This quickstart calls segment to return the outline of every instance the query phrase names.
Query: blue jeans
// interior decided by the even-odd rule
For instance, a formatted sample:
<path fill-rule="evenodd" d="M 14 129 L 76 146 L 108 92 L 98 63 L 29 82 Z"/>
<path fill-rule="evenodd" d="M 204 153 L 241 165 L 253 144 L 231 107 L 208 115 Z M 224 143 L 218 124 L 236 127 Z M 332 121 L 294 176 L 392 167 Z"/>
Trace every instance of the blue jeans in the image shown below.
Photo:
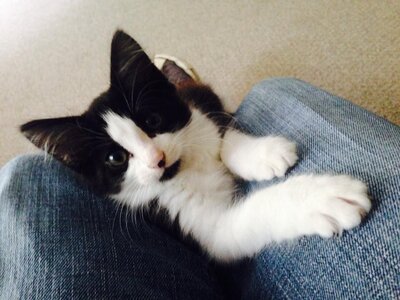
<path fill-rule="evenodd" d="M 6 164 L 0 172 L 0 299 L 110 299 L 114 298 L 153 299 L 217 299 L 222 298 L 265 299 L 383 299 L 400 297 L 400 128 L 348 102 L 300 81 L 289 79 L 275 79 L 262 82 L 253 88 L 235 115 L 242 129 L 254 135 L 279 134 L 297 142 L 300 161 L 286 176 L 302 173 L 341 173 L 350 174 L 365 181 L 369 186 L 374 208 L 362 226 L 345 233 L 340 237 L 326 240 L 318 237 L 307 237 L 278 245 L 270 245 L 255 258 L 232 265 L 220 266 L 210 261 L 193 246 L 186 244 L 169 232 L 153 224 L 141 213 L 134 214 L 112 201 L 97 197 L 86 187 L 79 184 L 72 173 L 56 161 L 33 155 L 19 157 Z M 243 184 L 244 193 L 277 182 L 252 182 Z"/>

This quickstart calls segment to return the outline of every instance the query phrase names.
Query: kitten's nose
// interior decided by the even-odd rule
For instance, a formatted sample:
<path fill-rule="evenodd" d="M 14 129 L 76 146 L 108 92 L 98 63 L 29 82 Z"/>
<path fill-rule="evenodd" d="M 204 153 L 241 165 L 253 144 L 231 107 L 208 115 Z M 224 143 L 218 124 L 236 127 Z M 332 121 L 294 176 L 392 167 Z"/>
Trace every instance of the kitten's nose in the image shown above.
<path fill-rule="evenodd" d="M 166 153 L 162 152 L 162 157 L 160 161 L 158 163 L 158 167 L 160 168 L 164 168 L 166 164 L 166 161 L 165 154 Z"/>
<path fill-rule="evenodd" d="M 150 168 L 161 168 L 165 167 L 166 162 L 165 159 L 165 155 L 163 151 L 159 150 L 157 150 L 153 155 L 149 165 Z"/>

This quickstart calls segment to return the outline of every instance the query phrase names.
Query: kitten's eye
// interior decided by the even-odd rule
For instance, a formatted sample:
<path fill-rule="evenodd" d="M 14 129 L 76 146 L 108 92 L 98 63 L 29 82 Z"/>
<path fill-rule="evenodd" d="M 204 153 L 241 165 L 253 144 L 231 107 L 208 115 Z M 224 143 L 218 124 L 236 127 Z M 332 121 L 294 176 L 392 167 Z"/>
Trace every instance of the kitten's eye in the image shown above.
<path fill-rule="evenodd" d="M 158 129 L 162 122 L 162 118 L 161 118 L 160 114 L 156 113 L 151 113 L 146 119 L 146 125 L 151 129 Z"/>
<path fill-rule="evenodd" d="M 122 150 L 117 150 L 110 152 L 106 158 L 106 162 L 109 166 L 114 167 L 121 167 L 127 162 L 128 158 L 128 154 L 126 151 Z"/>

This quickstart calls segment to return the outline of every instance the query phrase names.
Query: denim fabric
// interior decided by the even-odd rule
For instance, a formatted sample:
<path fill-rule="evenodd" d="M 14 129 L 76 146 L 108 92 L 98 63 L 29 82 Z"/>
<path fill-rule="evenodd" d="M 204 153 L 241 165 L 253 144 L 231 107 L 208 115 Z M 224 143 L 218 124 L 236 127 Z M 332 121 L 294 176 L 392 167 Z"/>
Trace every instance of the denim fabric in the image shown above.
<path fill-rule="evenodd" d="M 208 261 L 199 254 L 172 237 L 118 206 L 110 200 L 99 198 L 77 182 L 72 173 L 59 163 L 53 160 L 44 161 L 43 156 L 22 156 L 8 163 L 0 172 L 0 299 L 219 299 L 221 295 Z"/>
<path fill-rule="evenodd" d="M 299 154 L 299 162 L 287 175 L 315 173 L 349 174 L 364 181 L 368 184 L 374 207 L 362 226 L 345 233 L 340 237 L 326 240 L 318 237 L 306 237 L 293 242 L 268 247 L 249 264 L 246 271 L 240 274 L 242 282 L 243 299 L 400 299 L 400 128 L 373 114 L 347 101 L 300 81 L 291 79 L 272 79 L 260 83 L 253 88 L 236 114 L 240 127 L 245 131 L 255 135 L 280 135 L 297 142 Z M 281 180 L 274 180 L 269 182 L 249 183 L 245 188 L 249 190 L 273 184 Z"/>
<path fill-rule="evenodd" d="M 155 226 L 147 223 L 109 200 L 96 197 L 86 188 L 78 184 L 71 172 L 53 160 L 44 161 L 42 156 L 22 156 L 8 163 L 0 172 L 0 299 L 166 299 L 210 299 L 222 297 L 221 286 L 229 287 L 231 298 L 254 299 L 390 299 L 400 298 L 400 128 L 346 101 L 299 81 L 291 79 L 273 79 L 255 85 L 235 115 L 243 130 L 255 135 L 275 134 L 284 136 L 298 143 L 300 161 L 287 175 L 306 173 L 342 173 L 349 174 L 368 182 L 375 207 L 363 225 L 336 238 L 325 240 L 318 237 L 308 237 L 279 245 L 271 245 L 255 258 L 231 267 L 215 268 L 205 257 Z M 243 188 L 247 191 L 278 182 L 245 183 Z"/>

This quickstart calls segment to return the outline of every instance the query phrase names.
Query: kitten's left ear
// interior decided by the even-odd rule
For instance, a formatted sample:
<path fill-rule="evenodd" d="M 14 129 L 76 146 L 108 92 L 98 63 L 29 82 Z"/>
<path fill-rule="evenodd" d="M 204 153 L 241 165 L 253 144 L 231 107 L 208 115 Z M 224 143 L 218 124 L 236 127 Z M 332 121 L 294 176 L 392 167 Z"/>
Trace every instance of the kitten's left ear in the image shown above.
<path fill-rule="evenodd" d="M 65 117 L 61 118 L 44 119 L 31 121 L 20 126 L 20 130 L 28 140 L 30 140 L 34 145 L 50 154 L 68 166 L 78 171 L 79 171 L 80 151 L 84 145 L 83 141 L 87 140 L 87 132 L 85 132 L 79 124 L 81 117 Z"/>
<path fill-rule="evenodd" d="M 125 91 L 130 91 L 132 86 L 146 83 L 155 80 L 168 81 L 162 73 L 154 65 L 138 43 L 134 39 L 124 32 L 119 29 L 114 35 L 111 47 L 111 72 L 110 76 L 112 86 L 117 86 Z"/>

